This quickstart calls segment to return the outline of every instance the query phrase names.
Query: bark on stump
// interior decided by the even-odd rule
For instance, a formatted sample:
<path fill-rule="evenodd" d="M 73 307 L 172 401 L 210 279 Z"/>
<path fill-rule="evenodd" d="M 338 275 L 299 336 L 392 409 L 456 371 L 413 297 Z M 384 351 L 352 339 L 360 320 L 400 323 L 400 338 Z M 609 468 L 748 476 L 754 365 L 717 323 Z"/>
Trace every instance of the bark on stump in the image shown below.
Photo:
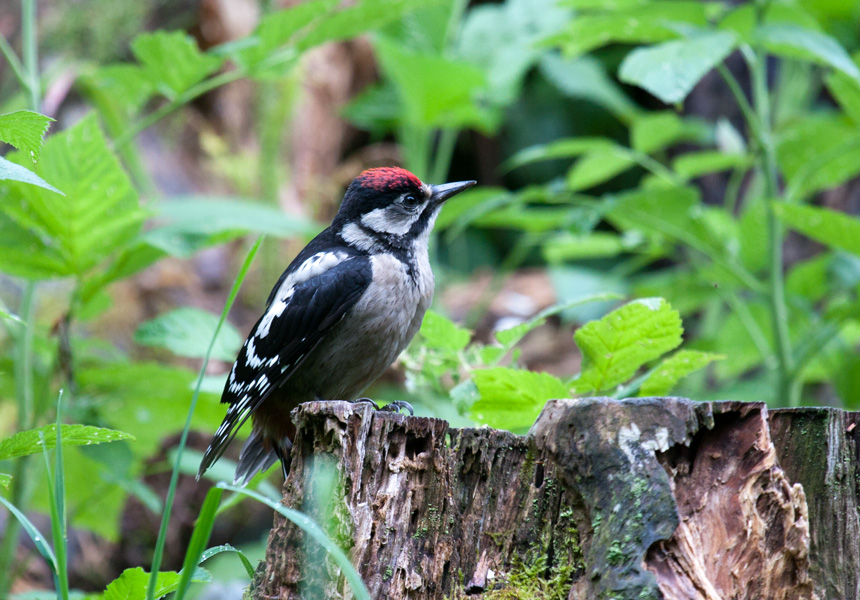
<path fill-rule="evenodd" d="M 653 398 L 618 401 L 596 398 L 550 401 L 526 437 L 490 429 L 452 429 L 446 421 L 373 411 L 369 406 L 335 402 L 306 403 L 293 412 L 297 430 L 290 475 L 284 487 L 284 504 L 310 514 L 345 549 L 375 599 L 516 598 L 729 600 L 733 599 L 860 599 L 860 525 L 857 508 L 860 476 L 857 471 L 856 414 L 834 409 L 770 410 L 760 403 L 715 402 L 697 403 L 677 398 Z M 334 562 L 296 527 L 276 514 L 266 554 L 248 594 L 254 598 L 353 598 L 352 592 Z"/>

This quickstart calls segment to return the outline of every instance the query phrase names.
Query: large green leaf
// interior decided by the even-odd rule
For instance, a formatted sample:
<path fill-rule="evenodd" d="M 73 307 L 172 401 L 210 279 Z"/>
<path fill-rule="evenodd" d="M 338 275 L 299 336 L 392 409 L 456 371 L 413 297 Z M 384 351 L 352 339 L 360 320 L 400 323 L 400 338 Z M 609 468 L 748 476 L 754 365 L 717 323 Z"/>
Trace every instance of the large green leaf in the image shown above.
<path fill-rule="evenodd" d="M 642 3 L 632 2 L 624 6 L 614 6 L 604 3 L 595 3 L 585 8 L 595 8 L 604 9 L 609 12 L 585 12 L 576 16 L 562 33 L 551 37 L 548 41 L 559 44 L 568 56 L 577 56 L 611 43 L 627 43 L 636 44 L 661 42 L 679 37 L 678 25 L 703 27 L 708 24 L 709 17 L 722 8 L 716 3 L 674 0 Z"/>
<path fill-rule="evenodd" d="M 456 352 L 464 349 L 471 339 L 471 332 L 467 329 L 458 326 L 453 322 L 434 311 L 430 310 L 426 313 L 419 332 L 429 347 Z"/>
<path fill-rule="evenodd" d="M 407 122 L 424 127 L 452 127 L 473 126 L 489 130 L 494 124 L 489 113 L 477 106 L 473 100 L 486 84 L 485 75 L 480 69 L 466 62 L 449 59 L 439 55 L 414 52 L 389 39 L 380 37 L 375 45 L 383 71 L 397 86 Z"/>
<path fill-rule="evenodd" d="M 669 41 L 652 47 L 636 49 L 627 56 L 619 68 L 619 78 L 624 82 L 642 87 L 650 92 L 665 103 L 675 103 L 683 100 L 704 75 L 725 59 L 737 45 L 737 37 L 733 32 L 718 31 L 698 34 L 686 39 Z"/>
<path fill-rule="evenodd" d="M 757 37 L 769 51 L 777 55 L 789 58 L 802 59 L 826 65 L 838 70 L 860 83 L 860 70 L 842 46 L 833 38 L 829 35 L 792 24 L 768 24 L 759 28 L 756 32 Z"/>
<path fill-rule="evenodd" d="M 542 55 L 539 66 L 542 74 L 562 92 L 567 96 L 585 99 L 600 105 L 623 121 L 632 121 L 641 111 L 607 72 L 601 61 L 592 56 L 580 56 L 572 59 L 563 57 L 556 53 Z"/>
<path fill-rule="evenodd" d="M 845 250 L 854 254 L 860 256 L 860 219 L 831 209 L 802 205 L 794 205 L 783 203 L 774 203 L 773 208 L 778 217 L 790 227 L 811 238 L 830 247 Z"/>
<path fill-rule="evenodd" d="M 635 165 L 636 161 L 628 149 L 617 146 L 604 149 L 590 151 L 574 164 L 567 174 L 566 179 L 568 188 L 574 191 L 584 190 L 604 182 L 627 170 Z"/>
<path fill-rule="evenodd" d="M 42 145 L 44 136 L 50 124 L 54 119 L 33 111 L 21 110 L 10 113 L 0 115 L 0 141 L 10 144 L 30 156 L 34 163 L 38 160 Z"/>
<path fill-rule="evenodd" d="M 487 100 L 500 105 L 508 104 L 517 98 L 524 77 L 530 67 L 546 52 L 546 48 L 539 48 L 537 42 L 548 35 L 557 32 L 570 19 L 570 10 L 561 7 L 556 0 L 508 0 L 501 4 L 484 4 L 473 7 L 464 19 L 455 50 L 457 56 L 479 67 L 486 73 L 488 89 Z"/>
<path fill-rule="evenodd" d="M 40 187 L 63 196 L 65 194 L 28 169 L 18 164 L 12 162 L 0 156 L 0 180 L 20 182 Z"/>
<path fill-rule="evenodd" d="M 709 130 L 705 124 L 693 119 L 683 118 L 673 111 L 645 112 L 634 119 L 630 130 L 631 144 L 634 149 L 646 154 L 650 154 L 682 141 L 693 141 L 704 142 L 708 136 Z"/>
<path fill-rule="evenodd" d="M 573 384 L 577 393 L 599 392 L 610 390 L 633 376 L 643 365 L 656 359 L 680 345 L 683 331 L 679 314 L 663 298 L 650 298 L 633 301 L 613 311 L 598 321 L 589 322 L 575 332 L 574 338 L 583 355 L 582 372 Z"/>
<path fill-rule="evenodd" d="M 501 170 L 507 171 L 521 166 L 540 161 L 576 157 L 591 152 L 607 151 L 618 147 L 612 140 L 600 137 L 580 137 L 576 138 L 564 138 L 545 144 L 530 146 L 518 152 L 503 163 Z"/>
<path fill-rule="evenodd" d="M 104 593 L 103 600 L 145 600 L 150 575 L 140 567 L 126 569 L 116 580 L 109 583 Z M 181 574 L 171 571 L 158 573 L 154 598 L 161 598 L 175 591 L 179 584 Z M 209 581 L 208 577 L 200 576 L 205 572 L 198 569 L 191 578 L 192 581 Z"/>
<path fill-rule="evenodd" d="M 715 360 L 721 360 L 726 356 L 694 350 L 680 350 L 663 361 L 645 380 L 640 387 L 639 396 L 662 396 L 668 394 L 681 378 L 703 368 Z"/>
<path fill-rule="evenodd" d="M 855 79 L 840 71 L 833 71 L 826 75 L 825 80 L 828 90 L 835 99 L 846 114 L 851 118 L 855 125 L 860 125 L 860 86 Z"/>
<path fill-rule="evenodd" d="M 673 161 L 672 167 L 685 181 L 702 175 L 750 166 L 751 158 L 745 154 L 726 153 L 718 151 L 702 151 L 698 152 L 689 152 L 682 154 Z"/>
<path fill-rule="evenodd" d="M 57 434 L 57 426 L 52 424 L 39 428 L 19 432 L 4 440 L 0 441 L 0 461 L 36 453 L 41 453 L 44 448 L 50 450 L 56 446 Z M 62 425 L 61 430 L 62 444 L 67 446 L 99 444 L 121 440 L 134 439 L 132 435 L 120 431 L 84 425 Z"/>
<path fill-rule="evenodd" d="M 72 127 L 49 138 L 44 145 L 42 159 L 37 168 L 37 173 L 52 181 L 66 192 L 66 197 L 41 189 L 9 183 L 9 193 L 0 196 L 0 207 L 19 227 L 32 233 L 62 261 L 55 274 L 83 274 L 123 247 L 138 232 L 145 214 L 138 205 L 137 197 L 128 177 L 110 150 L 93 114 Z"/>
<path fill-rule="evenodd" d="M 203 310 L 191 307 L 182 307 L 161 315 L 140 325 L 134 335 L 134 341 L 142 345 L 165 348 L 180 356 L 195 358 L 201 358 L 205 356 L 213 333 L 219 320 L 218 316 Z M 211 357 L 219 360 L 234 361 L 243 340 L 238 331 L 231 325 L 225 322 L 213 347 Z"/>
<path fill-rule="evenodd" d="M 171 100 L 218 69 L 224 60 L 220 57 L 202 53 L 193 38 L 183 32 L 177 31 L 158 31 L 139 35 L 131 43 L 132 52 L 144 68 L 145 76 L 160 93 Z"/>
<path fill-rule="evenodd" d="M 472 377 L 481 397 L 471 406 L 471 414 L 473 418 L 492 427 L 506 429 L 520 429 L 530 426 L 548 400 L 569 397 L 569 390 L 562 381 L 546 373 L 498 367 L 473 371 Z"/>

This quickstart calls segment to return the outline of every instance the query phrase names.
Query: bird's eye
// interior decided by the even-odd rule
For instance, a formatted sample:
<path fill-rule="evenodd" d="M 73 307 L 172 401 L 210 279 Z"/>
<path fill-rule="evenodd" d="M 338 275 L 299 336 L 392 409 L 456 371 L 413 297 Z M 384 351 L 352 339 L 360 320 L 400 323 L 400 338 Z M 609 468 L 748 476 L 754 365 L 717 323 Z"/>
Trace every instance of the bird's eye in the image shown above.
<path fill-rule="evenodd" d="M 412 208 L 416 207 L 420 203 L 418 198 L 412 194 L 408 194 L 403 197 L 402 201 L 403 205 L 407 207 Z"/>

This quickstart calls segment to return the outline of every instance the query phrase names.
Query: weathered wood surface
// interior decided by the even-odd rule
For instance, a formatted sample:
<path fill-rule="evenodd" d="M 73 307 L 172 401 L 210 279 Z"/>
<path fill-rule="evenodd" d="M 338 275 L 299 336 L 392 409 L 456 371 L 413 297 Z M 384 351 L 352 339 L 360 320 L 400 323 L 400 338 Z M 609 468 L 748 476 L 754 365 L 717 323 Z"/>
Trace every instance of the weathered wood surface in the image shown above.
<path fill-rule="evenodd" d="M 489 429 L 452 429 L 445 421 L 373 411 L 369 406 L 335 402 L 306 403 L 294 412 L 297 434 L 289 479 L 284 486 L 284 503 L 311 515 L 346 549 L 374 598 L 411 599 L 449 598 L 670 599 L 860 599 L 860 524 L 857 511 L 858 485 L 855 414 L 831 409 L 768 410 L 762 403 L 696 403 L 676 397 L 614 401 L 598 398 L 551 401 L 526 437 Z M 352 593 L 335 564 L 296 528 L 277 515 L 265 558 L 249 591 L 252 598 L 352 598 Z"/>

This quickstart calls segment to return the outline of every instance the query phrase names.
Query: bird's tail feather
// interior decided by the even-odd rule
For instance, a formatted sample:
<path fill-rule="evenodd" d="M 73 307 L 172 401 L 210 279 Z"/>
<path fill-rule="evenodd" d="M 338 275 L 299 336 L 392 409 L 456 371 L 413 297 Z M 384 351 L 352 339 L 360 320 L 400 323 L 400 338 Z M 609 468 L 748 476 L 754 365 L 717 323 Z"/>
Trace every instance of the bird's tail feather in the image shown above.
<path fill-rule="evenodd" d="M 285 479 L 289 472 L 289 465 L 292 446 L 292 442 L 287 438 L 280 440 L 267 439 L 259 430 L 254 429 L 242 448 L 234 477 L 234 485 L 244 486 L 259 472 L 265 471 L 277 460 L 281 461 L 283 472 Z"/>

